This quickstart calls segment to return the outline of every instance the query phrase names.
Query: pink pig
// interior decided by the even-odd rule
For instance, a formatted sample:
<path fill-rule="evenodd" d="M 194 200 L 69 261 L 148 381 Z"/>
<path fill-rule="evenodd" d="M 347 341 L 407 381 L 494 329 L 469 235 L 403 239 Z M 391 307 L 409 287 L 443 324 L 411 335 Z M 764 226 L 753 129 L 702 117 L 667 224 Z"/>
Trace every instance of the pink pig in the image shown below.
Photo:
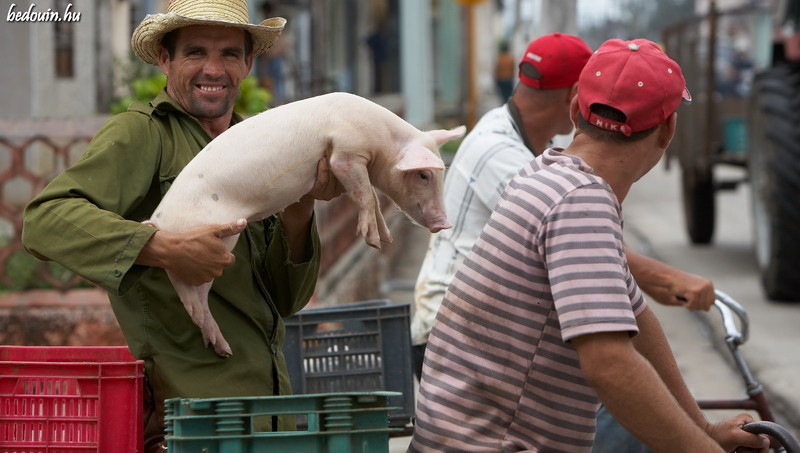
<path fill-rule="evenodd" d="M 318 163 L 325 155 L 329 159 L 331 171 L 359 208 L 358 232 L 371 247 L 380 248 L 380 241 L 391 242 L 392 238 L 383 218 L 373 185 L 388 196 L 414 221 L 434 232 L 450 228 L 443 204 L 443 174 L 445 167 L 438 150 L 441 143 L 464 135 L 464 125 L 454 129 L 422 132 L 382 106 L 356 95 L 345 93 L 331 93 L 287 104 L 259 114 L 235 125 L 209 143 L 180 173 L 147 223 L 165 231 L 182 232 L 201 225 L 227 223 L 240 218 L 256 221 L 277 213 L 298 200 L 311 189 L 315 181 Z M 213 345 L 216 353 L 228 357 L 232 352 L 209 310 L 207 297 L 212 282 L 195 287 L 177 279 L 167 270 L 169 278 L 194 323 L 201 328 L 206 346 Z M 237 234 L 223 239 L 229 251 L 238 238 Z"/>

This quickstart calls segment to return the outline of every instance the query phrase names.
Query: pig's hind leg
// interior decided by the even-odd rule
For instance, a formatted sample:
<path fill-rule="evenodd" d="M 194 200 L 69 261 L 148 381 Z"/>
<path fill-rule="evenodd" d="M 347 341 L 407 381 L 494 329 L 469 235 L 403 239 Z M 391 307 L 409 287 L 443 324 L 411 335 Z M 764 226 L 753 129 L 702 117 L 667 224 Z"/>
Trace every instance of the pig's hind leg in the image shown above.
<path fill-rule="evenodd" d="M 214 346 L 215 352 L 219 355 L 225 357 L 233 355 L 229 345 L 222 335 L 220 330 L 212 315 L 208 306 L 208 295 L 212 282 L 209 282 L 198 287 L 192 286 L 174 277 L 167 271 L 168 276 L 193 322 L 201 331 L 206 348 L 210 343 Z"/>
<path fill-rule="evenodd" d="M 204 323 L 201 327 L 201 331 L 204 343 L 207 348 L 211 344 L 215 351 L 219 356 L 228 357 L 232 355 L 232 351 L 228 343 L 223 336 L 219 327 L 210 311 L 208 304 L 208 294 L 213 282 L 209 282 L 195 288 L 204 311 Z"/>
<path fill-rule="evenodd" d="M 194 287 L 200 301 L 204 315 L 204 322 L 201 328 L 204 343 L 206 347 L 212 345 L 216 353 L 222 357 L 228 357 L 232 355 L 232 351 L 228 343 L 223 336 L 219 327 L 210 311 L 208 304 L 208 297 L 213 281 Z M 240 234 L 228 236 L 221 239 L 228 251 L 232 250 L 239 238 Z"/>
<path fill-rule="evenodd" d="M 202 328 L 204 324 L 205 309 L 194 287 L 175 277 L 167 269 L 167 274 L 181 301 L 195 325 Z"/>

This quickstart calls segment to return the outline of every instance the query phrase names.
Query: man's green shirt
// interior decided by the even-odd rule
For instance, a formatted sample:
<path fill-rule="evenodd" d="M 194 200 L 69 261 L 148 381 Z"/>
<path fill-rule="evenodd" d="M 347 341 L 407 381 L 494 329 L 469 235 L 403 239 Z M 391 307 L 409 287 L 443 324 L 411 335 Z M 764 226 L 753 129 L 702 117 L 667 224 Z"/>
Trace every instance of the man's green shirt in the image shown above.
<path fill-rule="evenodd" d="M 156 230 L 140 222 L 147 220 L 181 169 L 211 140 L 198 121 L 183 111 L 164 91 L 148 105 L 136 103 L 126 112 L 112 117 L 96 135 L 79 161 L 59 175 L 28 205 L 24 213 L 23 244 L 30 253 L 39 258 L 55 261 L 107 290 L 114 311 L 133 355 L 145 361 L 146 373 L 160 406 L 167 397 L 215 397 L 290 394 L 290 385 L 281 349 L 286 331 L 281 318 L 299 311 L 313 295 L 319 268 L 319 240 L 315 225 L 311 232 L 313 255 L 307 263 L 290 263 L 287 240 L 278 216 L 250 223 L 233 250 L 237 261 L 215 280 L 209 296 L 209 307 L 234 355 L 223 359 L 204 346 L 200 331 L 192 322 L 163 270 L 133 264 L 135 259 Z M 231 159 L 236 159 L 237 149 L 230 149 Z M 233 123 L 242 120 L 235 114 Z"/>

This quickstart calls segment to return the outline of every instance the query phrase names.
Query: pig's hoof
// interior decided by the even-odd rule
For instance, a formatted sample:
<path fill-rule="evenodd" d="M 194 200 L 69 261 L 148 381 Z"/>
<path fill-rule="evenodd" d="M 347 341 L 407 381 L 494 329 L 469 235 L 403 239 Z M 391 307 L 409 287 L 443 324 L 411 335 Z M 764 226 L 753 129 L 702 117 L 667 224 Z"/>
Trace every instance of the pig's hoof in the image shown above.
<path fill-rule="evenodd" d="M 222 357 L 226 358 L 231 356 L 232 355 L 232 351 L 228 344 L 223 340 L 224 345 L 215 345 L 214 349 L 216 353 L 217 354 Z"/>
<path fill-rule="evenodd" d="M 221 338 L 208 339 L 204 339 L 205 346 L 208 347 L 210 344 L 213 348 L 216 354 L 222 357 L 228 357 L 232 355 L 232 351 L 228 343 L 223 339 L 225 338 Z"/>
<path fill-rule="evenodd" d="M 228 343 L 224 338 L 218 328 L 207 327 L 207 328 L 201 330 L 203 338 L 204 344 L 206 347 L 213 346 L 215 353 L 222 357 L 228 357 L 232 355 L 232 351 Z"/>

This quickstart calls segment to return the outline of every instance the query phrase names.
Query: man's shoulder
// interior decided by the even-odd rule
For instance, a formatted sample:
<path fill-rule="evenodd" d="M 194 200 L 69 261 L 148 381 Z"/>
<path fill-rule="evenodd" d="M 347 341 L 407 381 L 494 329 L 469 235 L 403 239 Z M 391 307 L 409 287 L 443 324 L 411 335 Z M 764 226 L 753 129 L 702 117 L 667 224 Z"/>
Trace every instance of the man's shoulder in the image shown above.
<path fill-rule="evenodd" d="M 573 175 L 568 177 L 573 178 L 575 174 L 583 176 L 574 182 L 578 185 L 584 185 L 587 183 L 595 183 L 600 179 L 589 165 L 578 156 L 567 154 L 564 150 L 553 148 L 549 148 L 540 155 L 533 159 L 527 167 L 527 171 L 531 173 L 536 173 L 543 170 L 559 174 L 568 175 Z"/>
<path fill-rule="evenodd" d="M 116 114 L 109 118 L 97 134 L 118 134 L 128 130 L 131 135 L 141 135 L 151 128 L 151 113 L 144 108 L 136 109 L 131 109 L 132 105 L 128 110 Z"/>
<path fill-rule="evenodd" d="M 494 108 L 485 113 L 479 120 L 474 129 L 474 131 L 479 131 L 479 132 L 495 130 L 499 128 L 506 129 L 513 129 L 513 120 L 506 104 Z"/>
<path fill-rule="evenodd" d="M 150 104 L 137 101 L 133 101 L 126 111 L 118 113 L 109 118 L 97 133 L 94 142 L 103 143 L 104 148 L 114 144 L 119 145 L 134 144 L 141 149 L 147 148 L 151 145 L 159 144 L 164 145 L 165 141 L 169 141 L 169 134 L 163 120 L 164 115 L 156 113 L 157 109 Z"/>
<path fill-rule="evenodd" d="M 157 110 L 150 103 L 146 103 L 141 101 L 133 101 L 128 107 L 127 112 L 137 112 L 149 116 L 153 114 Z"/>
<path fill-rule="evenodd" d="M 611 197 L 611 189 L 605 181 L 594 173 L 592 169 L 577 157 L 552 151 L 548 149 L 545 153 L 532 160 L 522 169 L 513 182 L 514 186 L 521 190 L 545 191 L 550 193 L 549 199 L 554 202 L 569 196 L 593 194 L 603 197 Z"/>
<path fill-rule="evenodd" d="M 457 155 L 483 155 L 498 149 L 508 149 L 517 151 L 527 158 L 532 157 L 515 127 L 507 109 L 503 106 L 494 109 L 486 114 L 464 140 L 458 150 Z M 498 155 L 501 159 L 504 155 Z"/>

